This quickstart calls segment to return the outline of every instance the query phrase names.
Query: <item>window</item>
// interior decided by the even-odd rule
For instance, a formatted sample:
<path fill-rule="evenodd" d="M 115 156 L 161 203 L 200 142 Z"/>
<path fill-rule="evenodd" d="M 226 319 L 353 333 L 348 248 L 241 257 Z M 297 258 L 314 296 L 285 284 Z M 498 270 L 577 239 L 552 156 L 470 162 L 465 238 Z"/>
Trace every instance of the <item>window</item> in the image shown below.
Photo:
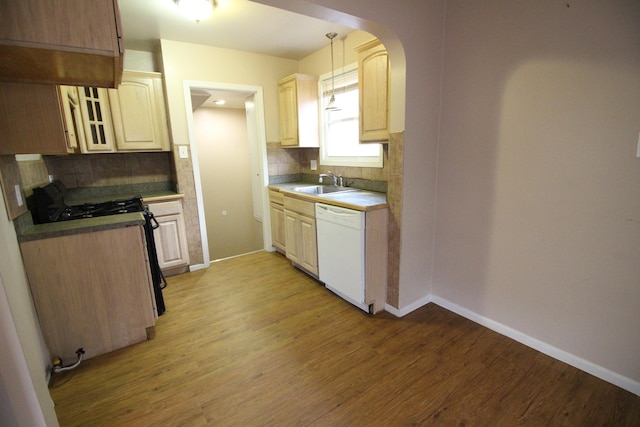
<path fill-rule="evenodd" d="M 324 109 L 329 102 L 332 92 L 332 80 L 331 73 L 320 76 L 321 120 L 320 164 L 336 166 L 383 167 L 382 152 L 382 144 L 359 144 L 359 107 L 358 76 L 357 63 L 345 68 L 335 76 L 335 101 L 341 110 L 333 111 L 328 111 Z"/>

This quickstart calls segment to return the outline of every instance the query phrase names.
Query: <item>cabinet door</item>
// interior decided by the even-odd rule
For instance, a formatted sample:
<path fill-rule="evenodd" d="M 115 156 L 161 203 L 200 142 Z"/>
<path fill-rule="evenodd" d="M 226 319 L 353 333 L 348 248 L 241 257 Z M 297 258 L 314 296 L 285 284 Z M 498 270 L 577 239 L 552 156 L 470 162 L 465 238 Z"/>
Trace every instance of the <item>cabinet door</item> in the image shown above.
<path fill-rule="evenodd" d="M 299 216 L 297 213 L 286 210 L 284 210 L 285 228 L 286 256 L 295 263 L 300 263 L 300 248 Z"/>
<path fill-rule="evenodd" d="M 0 154 L 67 154 L 67 146 L 66 131 L 61 109 L 61 105 L 57 87 L 50 85 L 11 83 L 0 83 L 0 127 L 1 133 Z"/>
<path fill-rule="evenodd" d="M 119 10 L 117 0 L 100 0 L 84 1 L 62 0 L 49 1 L 35 0 L 22 0 L 16 1 L 2 0 L 0 5 L 0 79 L 6 81 L 74 85 L 88 85 L 116 87 L 121 78 L 124 47 L 121 37 L 121 26 L 119 20 Z"/>
<path fill-rule="evenodd" d="M 125 71 L 122 82 L 117 89 L 109 89 L 109 100 L 110 104 L 117 150 L 122 151 L 157 151 L 169 149 L 168 134 L 166 123 L 166 115 L 161 78 L 131 75 Z"/>
<path fill-rule="evenodd" d="M 59 86 L 58 88 L 67 135 L 67 148 L 69 153 L 75 152 L 79 150 L 81 145 L 86 144 L 84 136 L 84 130 L 82 124 L 82 120 L 77 89 L 75 86 Z"/>
<path fill-rule="evenodd" d="M 282 146 L 298 146 L 298 119 L 296 85 L 295 79 L 279 84 L 279 88 L 280 140 Z"/>
<path fill-rule="evenodd" d="M 82 153 L 101 152 L 110 152 L 115 150 L 114 138 L 109 107 L 108 100 L 108 94 L 107 89 L 91 87 L 79 87 L 78 91 L 80 102 L 80 108 L 82 115 L 82 120 L 85 136 L 85 142 L 81 149 Z"/>
<path fill-rule="evenodd" d="M 270 203 L 270 210 L 271 226 L 272 242 L 273 246 L 285 252 L 286 248 L 285 241 L 286 243 L 285 230 L 285 215 L 283 206 L 275 203 Z"/>
<path fill-rule="evenodd" d="M 300 247 L 299 250 L 300 254 L 299 258 L 299 262 L 301 266 L 311 273 L 317 276 L 318 272 L 317 238 L 316 223 L 315 219 L 300 214 L 299 219 Z"/>
<path fill-rule="evenodd" d="M 159 227 L 154 231 L 154 235 L 158 259 L 161 270 L 188 265 L 189 261 L 188 247 L 187 245 L 184 218 L 181 213 L 165 215 L 156 217 Z"/>
<path fill-rule="evenodd" d="M 376 40 L 371 44 L 367 44 L 369 47 L 359 52 L 359 85 L 360 107 L 360 142 L 383 142 L 388 141 L 390 128 L 389 123 L 389 64 L 388 55 L 383 45 Z"/>

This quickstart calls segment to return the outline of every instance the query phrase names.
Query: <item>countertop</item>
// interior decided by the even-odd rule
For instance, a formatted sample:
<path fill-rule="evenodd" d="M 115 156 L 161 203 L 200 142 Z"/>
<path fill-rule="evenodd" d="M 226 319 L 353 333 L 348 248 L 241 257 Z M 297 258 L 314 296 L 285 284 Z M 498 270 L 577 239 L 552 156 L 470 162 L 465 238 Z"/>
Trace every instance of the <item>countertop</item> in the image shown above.
<path fill-rule="evenodd" d="M 124 227 L 144 225 L 145 219 L 141 212 L 105 216 L 34 225 L 31 221 L 21 227 L 17 233 L 18 241 L 23 242 L 50 238 L 82 233 L 86 233 L 104 230 Z M 183 194 L 168 190 L 156 190 L 131 193 L 127 191 L 115 193 L 99 194 L 93 194 L 85 192 L 76 192 L 70 190 L 64 201 L 69 205 L 78 205 L 86 203 L 97 203 L 106 201 L 127 199 L 141 195 L 146 203 L 174 200 L 184 198 Z"/>
<path fill-rule="evenodd" d="M 278 191 L 289 196 L 311 201 L 329 204 L 336 206 L 363 211 L 367 211 L 379 209 L 383 209 L 388 207 L 386 194 L 357 189 L 356 191 L 342 192 L 314 195 L 299 192 L 292 190 L 296 187 L 309 186 L 315 185 L 307 182 L 292 182 L 294 183 L 272 184 L 267 187 L 271 190 Z"/>
<path fill-rule="evenodd" d="M 17 236 L 19 242 L 38 240 L 69 235 L 99 231 L 124 227 L 144 225 L 145 221 L 143 214 L 139 212 L 130 213 L 89 218 L 64 221 L 42 224 L 32 225 L 26 228 Z"/>

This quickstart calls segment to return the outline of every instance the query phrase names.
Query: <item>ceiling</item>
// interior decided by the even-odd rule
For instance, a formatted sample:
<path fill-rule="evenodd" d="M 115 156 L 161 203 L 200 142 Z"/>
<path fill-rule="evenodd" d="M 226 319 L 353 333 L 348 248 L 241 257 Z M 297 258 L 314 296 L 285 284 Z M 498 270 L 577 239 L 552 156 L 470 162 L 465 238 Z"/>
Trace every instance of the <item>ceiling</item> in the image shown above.
<path fill-rule="evenodd" d="M 217 0 L 217 7 L 210 18 L 198 23 L 189 19 L 182 14 L 173 0 L 120 0 L 119 5 L 126 49 L 154 51 L 158 48 L 158 40 L 165 39 L 189 43 L 213 46 L 257 53 L 295 60 L 299 60 L 329 44 L 325 34 L 332 31 L 344 36 L 354 29 L 245 0 Z"/>
<path fill-rule="evenodd" d="M 158 49 L 160 38 L 188 43 L 206 45 L 250 52 L 295 60 L 299 60 L 329 44 L 325 34 L 329 32 L 335 32 L 343 36 L 354 30 L 350 28 L 246 0 L 216 0 L 217 6 L 210 18 L 200 22 L 193 21 L 183 15 L 173 0 L 119 0 L 119 6 L 123 30 L 125 49 L 153 52 Z M 245 108 L 245 99 L 248 94 L 235 92 L 211 92 L 208 100 L 201 90 L 196 94 L 192 94 L 193 105 L 220 108 Z M 226 102 L 224 106 L 215 105 L 212 101 L 223 98 Z"/>

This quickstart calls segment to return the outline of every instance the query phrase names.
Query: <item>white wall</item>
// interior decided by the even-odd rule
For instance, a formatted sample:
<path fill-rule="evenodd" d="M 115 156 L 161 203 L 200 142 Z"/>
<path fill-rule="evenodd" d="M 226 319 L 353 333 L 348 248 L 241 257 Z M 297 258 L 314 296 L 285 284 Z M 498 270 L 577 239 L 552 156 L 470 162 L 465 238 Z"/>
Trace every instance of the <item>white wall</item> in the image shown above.
<path fill-rule="evenodd" d="M 250 154 L 247 127 L 246 113 L 244 109 L 200 108 L 194 112 L 194 128 L 203 194 L 210 258 L 215 260 L 259 250 L 263 248 L 262 235 L 262 223 L 254 218 L 251 178 L 252 178 Z"/>
<path fill-rule="evenodd" d="M 14 329 L 17 334 L 21 348 L 3 349 L 10 352 L 10 358 L 2 360 L 3 368 L 0 372 L 3 383 L 17 377 L 22 379 L 21 385 L 5 383 L 6 390 L 12 401 L 10 405 L 23 411 L 27 406 L 32 412 L 28 414 L 16 414 L 16 420 L 23 420 L 27 417 L 32 420 L 44 421 L 49 426 L 58 426 L 57 420 L 47 386 L 47 366 L 50 362 L 50 356 L 43 340 L 22 261 L 15 231 L 12 222 L 8 220 L 4 198 L 0 197 L 0 267 L 1 280 L 0 293 L 6 294 L 6 299 L 10 308 L 14 326 L 10 325 L 6 317 L 2 315 L 3 344 L 16 341 L 5 341 L 5 332 Z M 29 406 L 24 402 L 20 404 L 28 390 L 34 393 L 40 408 Z M 21 374 L 28 368 L 29 378 Z M 3 370 L 10 369 L 9 373 Z M 5 397 L 3 392 L 0 396 Z"/>
<path fill-rule="evenodd" d="M 640 2 L 635 0 L 597 1 L 524 1 L 496 0 L 477 2 L 453 0 L 447 2 L 442 120 L 439 159 L 434 295 L 634 381 L 639 391 L 640 371 L 640 159 L 635 157 L 640 121 Z"/>

